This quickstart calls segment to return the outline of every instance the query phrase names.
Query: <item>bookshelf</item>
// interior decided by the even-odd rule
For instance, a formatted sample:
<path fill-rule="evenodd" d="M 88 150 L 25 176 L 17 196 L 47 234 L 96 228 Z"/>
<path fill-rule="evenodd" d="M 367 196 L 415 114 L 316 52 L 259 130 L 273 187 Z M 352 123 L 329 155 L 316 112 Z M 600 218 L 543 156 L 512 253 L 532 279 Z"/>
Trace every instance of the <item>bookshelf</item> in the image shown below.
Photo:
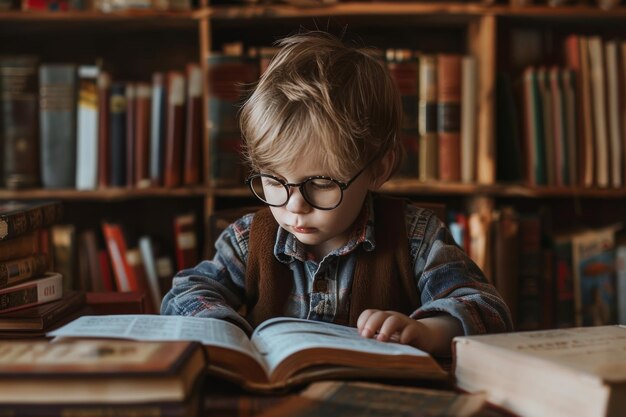
<path fill-rule="evenodd" d="M 205 80 L 209 74 L 209 58 L 226 43 L 240 41 L 245 48 L 269 46 L 278 38 L 297 31 L 299 27 L 327 29 L 338 35 L 344 31 L 364 44 L 382 48 L 407 48 L 428 53 L 444 52 L 473 55 L 477 62 L 476 135 L 475 180 L 470 183 L 450 183 L 404 178 L 394 180 L 384 186 L 385 192 L 413 197 L 417 200 L 445 201 L 449 208 L 463 207 L 476 196 L 487 197 L 497 205 L 510 205 L 522 210 L 537 211 L 547 209 L 552 212 L 551 226 L 557 227 L 602 220 L 626 221 L 626 186 L 606 187 L 571 185 L 531 185 L 523 178 L 513 181 L 502 181 L 498 174 L 498 165 L 508 162 L 499 160 L 498 151 L 502 144 L 495 127 L 501 114 L 496 97 L 497 75 L 503 71 L 516 78 L 525 65 L 564 63 L 561 42 L 570 33 L 626 38 L 626 8 L 622 5 L 606 11 L 592 4 L 551 7 L 544 5 L 513 7 L 504 4 L 395 2 L 342 2 L 330 5 L 301 7 L 279 4 L 211 4 L 206 0 L 202 0 L 196 9 L 186 12 L 134 11 L 103 13 L 92 11 L 46 12 L 0 11 L 0 54 L 35 54 L 43 61 L 91 62 L 100 57 L 119 79 L 149 78 L 151 71 L 181 69 L 188 61 L 200 62 Z M 254 204 L 244 185 L 224 185 L 210 180 L 212 140 L 205 111 L 202 148 L 202 184 L 187 187 L 165 188 L 108 188 L 85 191 L 36 189 L 16 190 L 0 189 L 0 200 L 19 199 L 60 199 L 76 207 L 108 207 L 113 204 L 120 212 L 137 204 L 148 206 L 168 201 L 168 214 L 174 213 L 176 204 L 199 214 L 207 232 L 210 215 L 219 209 Z M 512 42 L 520 31 L 537 35 L 542 49 L 540 58 L 532 57 L 520 62 L 512 49 Z M 209 88 L 204 82 L 203 99 L 205 108 L 209 108 Z M 71 209 L 81 223 L 88 223 L 87 214 Z M 202 253 L 208 253 L 209 240 L 203 235 Z M 135 215 L 128 210 L 122 217 L 132 222 Z M 598 212 L 607 212 L 608 218 L 597 219 Z"/>

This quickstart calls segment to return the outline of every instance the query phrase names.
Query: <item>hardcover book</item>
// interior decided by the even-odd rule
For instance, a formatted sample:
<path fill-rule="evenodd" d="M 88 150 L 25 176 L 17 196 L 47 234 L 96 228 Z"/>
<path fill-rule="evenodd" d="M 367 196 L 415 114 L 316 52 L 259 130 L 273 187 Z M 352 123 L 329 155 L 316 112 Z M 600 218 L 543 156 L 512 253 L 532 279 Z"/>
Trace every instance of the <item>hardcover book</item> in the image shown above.
<path fill-rule="evenodd" d="M 503 407 L 514 413 L 529 417 L 615 417 L 622 416 L 626 406 L 626 326 L 599 326 L 595 327 L 573 328 L 488 335 L 456 337 L 453 342 L 454 360 L 454 371 L 459 388 L 471 392 L 485 391 L 490 402 Z"/>
<path fill-rule="evenodd" d="M 98 184 L 98 128 L 99 113 L 102 109 L 98 108 L 98 88 L 97 81 L 100 71 L 97 66 L 86 66 L 78 66 L 78 92 L 76 134 L 77 145 L 76 156 L 76 188 L 80 190 L 87 190 L 96 189 Z"/>
<path fill-rule="evenodd" d="M 63 212 L 62 207 L 62 203 L 58 201 L 47 201 L 45 202 L 8 202 L 0 204 L 0 241 L 14 238 L 41 228 L 49 226 L 58 222 L 62 219 Z"/>
<path fill-rule="evenodd" d="M 85 304 L 86 297 L 84 292 L 74 291 L 68 291 L 58 300 L 16 311 L 0 314 L 0 332 L 6 331 L 22 331 L 26 332 L 50 330 L 51 326 L 62 320 L 67 316 L 76 311 Z M 0 337 L 4 334 L 0 333 Z"/>
<path fill-rule="evenodd" d="M 84 316 L 48 334 L 63 339 L 70 337 L 86 337 L 117 338 L 139 340 L 196 340 L 204 344 L 211 360 L 208 368 L 209 372 L 236 382 L 248 389 L 264 391 L 289 387 L 320 379 L 339 378 L 395 378 L 424 379 L 446 381 L 448 376 L 431 355 L 410 346 L 362 338 L 356 328 L 321 322 L 291 318 L 276 318 L 268 320 L 258 326 L 250 338 L 237 325 L 218 319 L 183 316 L 125 315 L 111 316 Z"/>
<path fill-rule="evenodd" d="M 0 290 L 0 313 L 12 311 L 29 307 L 60 299 L 63 291 L 62 275 L 58 273 L 48 272 L 43 277 Z"/>
<path fill-rule="evenodd" d="M 5 413 L 15 416 L 122 415 L 196 415 L 198 410 L 194 410 L 193 394 L 207 361 L 198 343 L 182 342 L 143 342 L 112 340 L 70 340 L 59 343 L 39 342 L 0 342 L 0 406 Z M 171 408 L 180 410 L 172 414 Z"/>
<path fill-rule="evenodd" d="M 5 288 L 30 279 L 43 274 L 48 268 L 48 258 L 46 255 L 38 254 L 23 258 L 13 259 L 15 260 L 0 261 L 0 288 Z"/>

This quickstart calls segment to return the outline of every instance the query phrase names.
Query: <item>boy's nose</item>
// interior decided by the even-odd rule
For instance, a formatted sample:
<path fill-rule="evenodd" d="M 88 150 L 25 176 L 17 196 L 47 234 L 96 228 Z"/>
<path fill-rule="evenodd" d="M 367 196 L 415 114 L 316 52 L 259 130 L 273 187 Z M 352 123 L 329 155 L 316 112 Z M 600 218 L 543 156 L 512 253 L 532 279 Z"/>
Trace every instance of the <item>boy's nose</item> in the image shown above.
<path fill-rule="evenodd" d="M 296 213 L 305 213 L 309 212 L 312 208 L 306 201 L 303 196 L 301 192 L 299 187 L 292 187 L 289 198 L 286 205 L 286 209 L 291 212 Z"/>

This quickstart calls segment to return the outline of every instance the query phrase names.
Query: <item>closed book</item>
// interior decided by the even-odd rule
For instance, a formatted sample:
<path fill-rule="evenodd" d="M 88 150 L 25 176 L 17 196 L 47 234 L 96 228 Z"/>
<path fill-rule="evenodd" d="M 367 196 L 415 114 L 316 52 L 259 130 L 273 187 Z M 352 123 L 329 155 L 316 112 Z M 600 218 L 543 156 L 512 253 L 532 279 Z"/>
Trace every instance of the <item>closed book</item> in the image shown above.
<path fill-rule="evenodd" d="M 198 247 L 196 234 L 197 232 L 196 217 L 192 212 L 191 214 L 185 214 L 174 216 L 174 238 L 177 266 L 178 270 L 189 268 L 195 266 L 198 262 Z"/>
<path fill-rule="evenodd" d="M 540 104 L 537 109 L 541 112 L 542 128 L 543 135 L 545 158 L 546 180 L 547 185 L 556 185 L 556 153 L 553 128 L 552 104 L 553 98 L 549 83 L 548 71 L 546 67 L 539 67 L 536 71 L 536 81 L 540 99 Z"/>
<path fill-rule="evenodd" d="M 4 261 L 14 259 L 26 257 L 38 253 L 40 250 L 40 245 L 39 232 L 33 231 L 9 240 L 0 241 L 0 261 Z"/>
<path fill-rule="evenodd" d="M 437 134 L 437 61 L 435 56 L 431 55 L 421 55 L 419 59 L 419 103 L 418 128 L 420 137 L 419 141 L 419 179 L 423 181 L 438 179 L 438 157 Z"/>
<path fill-rule="evenodd" d="M 459 388 L 470 393 L 486 392 L 488 401 L 517 415 L 531 417 L 615 417 L 622 416 L 626 407 L 626 333 L 625 326 L 598 326 L 500 334 L 456 337 L 453 342 L 454 360 L 454 374 Z"/>
<path fill-rule="evenodd" d="M 157 271 L 156 256 L 152 238 L 149 236 L 142 236 L 139 240 L 139 250 L 140 250 L 148 286 L 149 291 L 149 295 L 155 308 L 160 308 L 162 300 L 162 292 Z"/>
<path fill-rule="evenodd" d="M 41 166 L 42 185 L 46 188 L 74 188 L 76 176 L 76 97 L 77 77 L 76 66 L 72 64 L 42 64 L 39 69 L 39 102 Z"/>
<path fill-rule="evenodd" d="M 2 336 L 2 331 L 44 331 L 52 326 L 84 305 L 86 298 L 84 292 L 74 291 L 68 291 L 58 300 L 12 312 L 0 314 L 0 336 Z"/>
<path fill-rule="evenodd" d="M 164 187 L 177 187 L 181 185 L 182 155 L 184 143 L 185 127 L 185 79 L 182 73 L 175 71 L 170 71 L 167 75 L 167 103 L 166 114 L 167 120 L 165 142 L 165 160 L 163 180 Z"/>
<path fill-rule="evenodd" d="M 126 130 L 125 135 L 125 144 L 126 148 L 125 161 L 125 185 L 132 188 L 135 184 L 135 144 L 136 140 L 135 136 L 136 130 L 136 109 L 135 105 L 136 99 L 136 83 L 126 83 L 125 88 L 125 94 L 126 98 L 125 105 L 126 106 L 125 113 L 125 126 Z"/>
<path fill-rule="evenodd" d="M 80 280 L 78 276 L 76 268 L 77 264 L 76 260 L 77 258 L 76 226 L 73 224 L 62 224 L 51 227 L 52 247 L 54 270 L 60 273 L 63 277 L 63 286 L 64 290 L 77 289 L 81 288 Z"/>
<path fill-rule="evenodd" d="M 127 121 L 127 109 L 126 84 L 117 82 L 112 84 L 110 88 L 109 117 L 109 142 L 110 170 L 109 185 L 116 187 L 122 187 L 126 186 L 127 172 L 127 133 L 126 129 Z"/>
<path fill-rule="evenodd" d="M 127 260 L 126 256 L 128 245 L 121 225 L 117 223 L 103 222 L 102 227 L 102 231 L 107 248 L 111 263 L 117 291 L 122 292 L 137 291 L 138 286 L 134 278 L 134 274 Z"/>
<path fill-rule="evenodd" d="M 76 140 L 77 140 L 76 163 L 76 188 L 80 190 L 92 190 L 97 188 L 98 184 L 98 134 L 99 124 L 98 90 L 97 81 L 99 70 L 98 66 L 80 66 L 78 69 L 78 90 Z"/>
<path fill-rule="evenodd" d="M 608 187 L 610 184 L 610 163 L 609 154 L 611 153 L 608 129 L 607 109 L 606 98 L 607 96 L 603 40 L 598 36 L 590 36 L 587 45 L 588 46 L 591 92 L 591 100 L 594 124 L 595 168 L 595 173 L 596 185 L 600 187 Z"/>
<path fill-rule="evenodd" d="M 51 301 L 58 300 L 63 295 L 63 288 L 62 275 L 54 272 L 48 272 L 43 277 L 0 290 L 0 312 L 7 312 L 22 309 Z"/>
<path fill-rule="evenodd" d="M 224 54 L 211 54 L 208 58 L 208 118 L 210 150 L 210 171 L 211 181 L 217 186 L 224 185 L 240 185 L 246 173 L 242 160 L 241 152 L 242 144 L 237 115 L 238 109 L 244 95 L 243 86 L 258 80 L 258 61 L 246 57 L 239 51 L 235 51 L 232 55 Z"/>
<path fill-rule="evenodd" d="M 98 97 L 98 187 L 106 187 L 110 185 L 111 167 L 110 121 L 110 95 L 111 79 L 109 74 L 105 72 L 100 72 L 97 79 Z"/>
<path fill-rule="evenodd" d="M 524 170 L 527 182 L 530 186 L 543 185 L 547 183 L 545 146 L 544 139 L 542 102 L 537 79 L 537 71 L 532 67 L 527 67 L 523 72 L 521 83 L 521 103 L 523 119 L 524 145 Z"/>
<path fill-rule="evenodd" d="M 203 117 L 204 113 L 203 106 L 203 75 L 202 68 L 197 64 L 188 64 L 187 69 L 186 119 L 184 149 L 183 150 L 183 185 L 195 185 L 201 183 L 202 173 L 202 144 L 204 136 L 204 130 Z"/>
<path fill-rule="evenodd" d="M 166 118 L 165 116 L 167 100 L 166 91 L 165 77 L 163 73 L 158 72 L 153 74 L 152 81 L 152 97 L 150 121 L 150 177 L 152 185 L 157 186 L 162 185 L 163 181 L 163 176 L 165 148 Z"/>
<path fill-rule="evenodd" d="M 392 54 L 388 53 L 387 64 L 388 69 L 400 95 L 402 106 L 402 120 L 400 132 L 400 139 L 404 146 L 406 155 L 405 159 L 397 175 L 401 177 L 410 178 L 418 178 L 419 141 L 418 124 L 418 86 L 419 64 L 412 51 L 407 49 L 401 49 L 397 50 L 391 50 Z"/>
<path fill-rule="evenodd" d="M 53 224 L 58 222 L 62 219 L 63 211 L 62 203 L 58 201 L 46 201 L 38 202 L 9 202 L 0 204 L 0 241 L 11 239 Z"/>
<path fill-rule="evenodd" d="M 565 135 L 567 150 L 567 163 L 569 170 L 568 174 L 570 186 L 576 186 L 580 184 L 580 162 L 579 155 L 580 151 L 579 132 L 577 125 L 578 115 L 579 115 L 577 105 L 580 99 L 577 95 L 576 82 L 576 72 L 568 69 L 561 69 L 561 75 L 563 94 L 563 101 L 565 124 Z"/>
<path fill-rule="evenodd" d="M 0 288 L 6 288 L 38 276 L 43 274 L 48 268 L 48 260 L 47 256 L 39 254 L 17 259 L 4 261 L 0 261 Z"/>
<path fill-rule="evenodd" d="M 475 164 L 477 143 L 477 130 L 476 125 L 477 113 L 477 67 L 476 58 L 472 56 L 463 56 L 461 66 L 461 117 L 460 135 L 461 146 L 461 181 L 465 183 L 471 183 L 476 181 L 476 168 Z"/>
<path fill-rule="evenodd" d="M 2 148 L 2 163 L 3 171 L 2 176 L 5 187 L 11 189 L 34 187 L 40 184 L 39 156 L 38 83 L 38 58 L 30 56 L 1 56 L 0 61 L 0 141 Z"/>
<path fill-rule="evenodd" d="M 460 117 L 461 95 L 461 56 L 454 54 L 439 54 L 437 58 L 437 107 L 438 157 L 439 164 L 438 168 L 439 180 L 444 181 L 460 181 L 461 177 L 460 172 L 461 161 L 460 148 Z"/>
<path fill-rule="evenodd" d="M 623 182 L 623 162 L 622 125 L 625 121 L 621 119 L 620 108 L 620 95 L 623 93 L 621 84 L 625 82 L 625 76 L 623 71 L 619 73 L 618 57 L 619 41 L 615 40 L 610 40 L 605 43 L 606 82 L 608 130 L 610 146 L 610 180 L 611 186 L 618 188 L 622 186 Z"/>
<path fill-rule="evenodd" d="M 71 340 L 52 343 L 46 341 L 26 342 L 3 342 L 0 346 L 0 406 L 4 411 L 11 410 L 11 415 L 68 416 L 72 415 L 145 416 L 166 415 L 161 413 L 161 404 L 182 405 L 193 401 L 194 394 L 206 366 L 205 356 L 199 344 L 188 342 L 142 342 L 111 340 Z M 189 409 L 185 415 L 197 415 L 198 410 Z"/>
<path fill-rule="evenodd" d="M 566 113 L 561 75 L 561 68 L 554 66 L 549 68 L 547 74 L 549 87 L 552 99 L 550 112 L 552 121 L 552 133 L 554 153 L 555 173 L 555 184 L 562 187 L 569 184 L 569 171 L 568 148 L 565 113 Z"/>
<path fill-rule="evenodd" d="M 135 93 L 135 113 L 134 138 L 135 142 L 133 170 L 134 168 L 134 185 L 139 188 L 145 188 L 151 186 L 150 173 L 150 122 L 151 106 L 152 90 L 150 85 L 146 83 L 137 83 Z"/>
<path fill-rule="evenodd" d="M 590 60 L 588 43 L 590 38 L 583 36 L 579 36 L 579 42 L 581 85 L 581 96 L 582 106 L 581 117 L 584 121 L 584 131 L 581 139 L 582 145 L 583 165 L 585 170 L 583 178 L 583 186 L 590 187 L 597 183 L 596 173 L 597 171 L 597 158 L 596 129 L 595 125 L 597 122 L 594 115 L 593 92 Z"/>

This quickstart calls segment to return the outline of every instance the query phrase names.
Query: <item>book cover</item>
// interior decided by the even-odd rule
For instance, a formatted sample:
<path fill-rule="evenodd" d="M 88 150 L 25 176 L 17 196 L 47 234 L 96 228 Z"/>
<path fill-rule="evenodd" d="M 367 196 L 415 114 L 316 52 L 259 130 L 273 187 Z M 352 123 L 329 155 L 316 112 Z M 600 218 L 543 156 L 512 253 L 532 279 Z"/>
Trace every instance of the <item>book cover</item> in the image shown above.
<path fill-rule="evenodd" d="M 0 405 L 4 410 L 14 408 L 21 412 L 27 412 L 29 406 L 47 412 L 43 406 L 57 408 L 81 405 L 88 408 L 98 404 L 114 404 L 125 405 L 130 408 L 137 404 L 149 405 L 163 403 L 183 403 L 189 399 L 206 365 L 204 353 L 198 344 L 187 342 L 142 342 L 114 340 L 68 340 L 54 343 L 45 341 L 31 342 L 1 342 L 0 347 Z M 159 411 L 158 406 L 153 406 L 154 411 Z"/>
<path fill-rule="evenodd" d="M 203 118 L 204 114 L 203 103 L 203 72 L 199 64 L 188 64 L 186 69 L 187 85 L 186 103 L 185 136 L 183 154 L 183 185 L 195 185 L 201 183 L 202 175 L 202 154 L 204 134 L 204 129 Z"/>
<path fill-rule="evenodd" d="M 63 295 L 63 285 L 61 273 L 48 272 L 41 278 L 15 285 L 11 287 L 0 290 L 0 312 L 7 312 L 22 309 L 51 301 L 58 300 Z"/>
<path fill-rule="evenodd" d="M 616 299 L 615 276 L 615 234 L 617 227 L 610 226 L 605 228 L 590 230 L 575 234 L 572 238 L 572 256 L 574 283 L 574 293 L 576 325 L 581 326 L 595 326 L 616 323 Z"/>
<path fill-rule="evenodd" d="M 41 201 L 19 202 L 12 201 L 8 202 L 0 203 L 0 241 L 12 239 L 25 234 L 54 224 L 62 220 L 63 212 L 63 207 L 61 201 Z"/>
<path fill-rule="evenodd" d="M 47 334 L 61 339 L 90 337 L 141 340 L 194 340 L 204 344 L 210 359 L 208 372 L 235 382 L 248 389 L 259 391 L 271 391 L 322 379 L 363 377 L 438 381 L 442 383 L 449 381 L 448 375 L 432 356 L 411 346 L 394 343 L 387 343 L 361 337 L 356 328 L 323 322 L 284 317 L 270 319 L 258 326 L 250 338 L 243 330 L 232 323 L 220 319 L 185 316 L 161 316 L 143 315 L 85 316 Z"/>
<path fill-rule="evenodd" d="M 0 134 L 2 150 L 2 176 L 5 187 L 11 189 L 34 187 L 40 184 L 39 158 L 40 154 L 39 145 L 38 67 L 38 59 L 32 56 L 21 55 L 17 56 L 0 56 Z"/>
<path fill-rule="evenodd" d="M 76 188 L 80 190 L 92 190 L 97 188 L 98 182 L 98 134 L 99 124 L 98 90 L 97 81 L 99 74 L 99 68 L 96 66 L 91 66 L 84 65 L 78 67 L 78 90 L 76 138 L 77 142 L 76 159 Z"/>
<path fill-rule="evenodd" d="M 454 360 L 453 368 L 458 388 L 470 392 L 486 392 L 488 401 L 518 415 L 533 417 L 617 417 L 623 415 L 626 402 L 626 326 L 597 326 L 488 335 L 456 337 L 453 342 Z"/>
<path fill-rule="evenodd" d="M 42 64 L 39 68 L 39 103 L 41 166 L 42 185 L 46 188 L 74 188 L 76 184 L 76 109 L 77 67 L 73 64 Z"/>
<path fill-rule="evenodd" d="M 39 254 L 21 258 L 0 262 L 0 288 L 6 288 L 41 275 L 48 270 L 48 259 L 46 255 Z"/>
<path fill-rule="evenodd" d="M 185 135 L 185 77 L 181 72 L 175 71 L 169 71 L 166 76 L 167 88 L 166 126 L 163 183 L 164 187 L 177 187 L 181 185 L 182 181 L 182 160 Z"/>

